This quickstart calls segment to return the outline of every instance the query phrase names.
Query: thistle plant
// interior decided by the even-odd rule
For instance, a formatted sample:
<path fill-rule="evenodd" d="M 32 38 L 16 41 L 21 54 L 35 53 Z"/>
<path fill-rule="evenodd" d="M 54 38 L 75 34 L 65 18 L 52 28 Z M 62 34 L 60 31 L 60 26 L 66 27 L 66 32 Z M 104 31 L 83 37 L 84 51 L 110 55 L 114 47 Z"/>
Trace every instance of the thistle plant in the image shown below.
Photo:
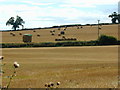
<path fill-rule="evenodd" d="M 0 90 L 2 87 L 2 72 L 3 74 L 2 65 L 3 67 L 2 60 L 5 58 L 2 56 L 0 56 Z"/>
<path fill-rule="evenodd" d="M 15 61 L 13 65 L 14 67 L 13 74 L 11 75 L 8 83 L 6 87 L 8 89 L 10 85 L 11 81 L 12 80 L 15 75 L 16 77 L 16 70 L 20 65 L 16 62 Z"/>
<path fill-rule="evenodd" d="M 6 77 L 10 78 L 9 79 L 9 80 L 6 86 L 2 87 L 2 85 L 0 85 L 0 86 L 2 89 L 6 89 L 7 90 L 9 87 L 14 76 L 16 76 L 17 68 L 19 68 L 20 65 L 16 62 L 14 62 L 13 65 L 13 71 L 12 75 Z M 0 66 L 1 69 L 0 70 L 1 72 L 0 73 L 2 79 L 2 74 L 4 74 L 4 70 L 3 72 L 2 67 L 6 64 L 2 64 L 2 61 L 1 64 L 1 68 Z M 0 56 L 0 57 L 1 62 L 4 58 L 3 56 Z"/>
<path fill-rule="evenodd" d="M 0 56 L 0 60 L 3 60 L 4 58 L 4 56 Z"/>

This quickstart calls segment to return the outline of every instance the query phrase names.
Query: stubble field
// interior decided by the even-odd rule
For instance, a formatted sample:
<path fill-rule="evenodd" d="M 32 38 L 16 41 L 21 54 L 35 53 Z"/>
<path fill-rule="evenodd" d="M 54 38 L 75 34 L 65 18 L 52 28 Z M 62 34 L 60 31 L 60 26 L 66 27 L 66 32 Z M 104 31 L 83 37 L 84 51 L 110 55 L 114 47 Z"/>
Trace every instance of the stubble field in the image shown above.
<path fill-rule="evenodd" d="M 12 80 L 10 88 L 30 88 L 28 87 L 35 88 L 44 88 L 44 84 L 50 82 L 61 82 L 60 88 L 110 88 L 117 87 L 118 83 L 118 46 L 89 46 L 87 47 L 58 47 L 38 48 L 3 48 L 2 51 L 3 55 L 5 58 L 3 62 L 3 63 L 6 62 L 6 65 L 2 69 L 6 72 L 3 76 L 3 86 L 4 84 L 5 86 L 8 81 L 8 79 L 4 77 L 11 74 L 13 62 L 15 61 L 19 62 L 20 66 L 17 71 L 17 76 Z"/>

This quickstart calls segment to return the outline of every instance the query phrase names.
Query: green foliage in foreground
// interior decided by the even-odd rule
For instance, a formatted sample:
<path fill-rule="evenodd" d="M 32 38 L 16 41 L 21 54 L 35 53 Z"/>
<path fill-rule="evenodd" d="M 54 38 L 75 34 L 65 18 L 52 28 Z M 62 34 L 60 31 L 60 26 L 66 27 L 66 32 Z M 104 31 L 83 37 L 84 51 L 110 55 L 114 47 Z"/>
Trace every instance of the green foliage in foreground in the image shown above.
<path fill-rule="evenodd" d="M 98 40 L 90 41 L 71 41 L 57 42 L 50 42 L 36 43 L 4 43 L 0 44 L 0 47 L 5 48 L 13 48 L 28 47 L 58 47 L 73 46 L 92 46 L 107 45 L 120 45 L 120 41 L 116 39 L 116 38 L 111 36 L 101 35 Z"/>

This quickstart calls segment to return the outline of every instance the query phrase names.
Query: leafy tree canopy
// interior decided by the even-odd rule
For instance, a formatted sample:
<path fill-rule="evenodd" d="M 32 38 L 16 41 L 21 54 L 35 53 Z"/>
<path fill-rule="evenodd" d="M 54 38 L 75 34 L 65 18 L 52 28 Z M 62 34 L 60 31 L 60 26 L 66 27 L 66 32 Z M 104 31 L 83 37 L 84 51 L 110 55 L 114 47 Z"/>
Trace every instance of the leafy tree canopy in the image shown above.
<path fill-rule="evenodd" d="M 117 20 L 119 24 L 120 22 L 120 14 L 118 14 L 115 12 L 114 12 L 110 15 L 108 16 L 113 19 L 111 19 L 112 23 L 114 23 L 115 24 Z"/>
<path fill-rule="evenodd" d="M 19 28 L 19 26 L 22 26 L 23 29 L 23 24 L 26 22 L 24 21 L 23 20 L 20 16 L 17 16 L 16 19 L 16 21 L 14 17 L 11 17 L 6 23 L 6 25 L 12 25 L 12 29 L 17 30 L 15 29 Z"/>

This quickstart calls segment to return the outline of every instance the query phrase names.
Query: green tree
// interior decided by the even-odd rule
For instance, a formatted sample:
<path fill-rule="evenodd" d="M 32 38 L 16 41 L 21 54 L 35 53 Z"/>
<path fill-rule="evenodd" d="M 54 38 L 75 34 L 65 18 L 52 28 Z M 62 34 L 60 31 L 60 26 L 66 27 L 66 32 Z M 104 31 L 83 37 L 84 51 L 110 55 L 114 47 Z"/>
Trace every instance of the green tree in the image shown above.
<path fill-rule="evenodd" d="M 120 23 L 120 14 L 118 14 L 118 23 Z"/>
<path fill-rule="evenodd" d="M 98 40 L 100 45 L 116 45 L 117 43 L 117 39 L 114 37 L 113 36 L 101 35 Z"/>
<path fill-rule="evenodd" d="M 17 16 L 16 19 L 16 21 L 14 17 L 11 17 L 6 23 L 6 25 L 12 25 L 12 29 L 17 30 L 15 29 L 19 28 L 19 26 L 22 26 L 22 29 L 24 27 L 23 24 L 25 23 L 21 17 L 19 16 Z"/>
<path fill-rule="evenodd" d="M 108 16 L 113 19 L 111 20 L 113 24 L 114 23 L 115 24 L 118 19 L 118 23 L 120 23 L 120 14 L 118 14 L 115 12 L 114 12 L 110 15 Z"/>

